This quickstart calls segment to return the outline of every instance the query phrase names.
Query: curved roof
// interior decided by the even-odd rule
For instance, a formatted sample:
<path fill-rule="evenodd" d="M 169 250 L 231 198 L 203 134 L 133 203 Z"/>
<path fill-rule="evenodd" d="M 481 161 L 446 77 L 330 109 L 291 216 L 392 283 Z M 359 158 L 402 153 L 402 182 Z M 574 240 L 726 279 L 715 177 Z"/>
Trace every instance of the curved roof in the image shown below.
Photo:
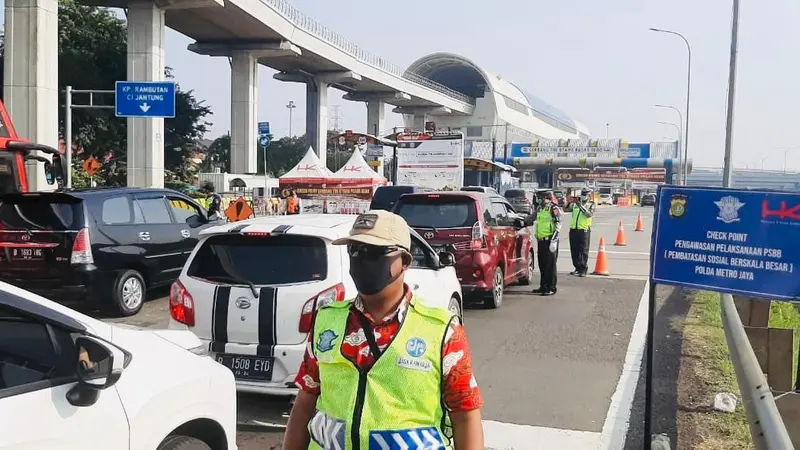
<path fill-rule="evenodd" d="M 482 96 L 482 85 L 488 85 L 495 92 L 528 106 L 534 110 L 562 124 L 578 130 L 583 133 L 588 134 L 588 129 L 582 124 L 573 120 L 570 116 L 537 97 L 521 89 L 516 85 L 498 76 L 493 75 L 469 59 L 459 55 L 441 52 L 431 54 L 423 57 L 411 64 L 406 71 L 426 77 L 436 82 L 473 97 Z"/>

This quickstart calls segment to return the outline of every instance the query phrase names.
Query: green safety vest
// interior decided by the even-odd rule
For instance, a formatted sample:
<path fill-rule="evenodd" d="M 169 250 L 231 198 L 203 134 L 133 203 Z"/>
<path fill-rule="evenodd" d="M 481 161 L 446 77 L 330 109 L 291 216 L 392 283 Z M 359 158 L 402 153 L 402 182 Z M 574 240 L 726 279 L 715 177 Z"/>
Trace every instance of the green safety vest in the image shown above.
<path fill-rule="evenodd" d="M 575 205 L 573 205 L 572 214 L 570 224 L 570 228 L 572 229 L 587 230 L 591 228 L 593 218 L 585 216 L 580 209 Z"/>
<path fill-rule="evenodd" d="M 445 430 L 451 431 L 451 425 L 444 408 L 442 394 L 442 343 L 453 315 L 449 312 L 424 306 L 414 297 L 398 334 L 368 372 L 362 372 L 349 360 L 344 357 L 340 350 L 352 301 L 336 302 L 323 307 L 317 312 L 313 333 L 313 350 L 318 362 L 321 390 L 316 406 L 317 410 L 309 424 L 310 440 L 309 450 L 367 450 L 379 448 L 399 448 L 399 441 L 405 442 L 408 448 L 426 448 L 451 449 L 450 439 Z"/>
<path fill-rule="evenodd" d="M 535 235 L 537 240 L 548 239 L 555 233 L 555 221 L 552 215 L 552 205 L 545 207 L 543 207 L 538 211 L 536 219 L 536 230 Z"/>

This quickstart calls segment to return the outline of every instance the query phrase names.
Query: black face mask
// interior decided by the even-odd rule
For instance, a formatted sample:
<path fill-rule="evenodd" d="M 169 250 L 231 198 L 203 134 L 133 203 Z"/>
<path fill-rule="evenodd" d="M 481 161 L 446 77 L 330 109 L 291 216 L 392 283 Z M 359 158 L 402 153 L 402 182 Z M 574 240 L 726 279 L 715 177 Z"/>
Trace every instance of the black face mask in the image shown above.
<path fill-rule="evenodd" d="M 402 256 L 400 254 L 392 257 L 383 257 L 375 259 L 359 257 L 350 257 L 350 274 L 359 293 L 367 295 L 373 295 L 379 293 L 389 285 L 400 277 L 402 271 L 395 275 L 391 275 L 391 267 L 396 259 Z"/>

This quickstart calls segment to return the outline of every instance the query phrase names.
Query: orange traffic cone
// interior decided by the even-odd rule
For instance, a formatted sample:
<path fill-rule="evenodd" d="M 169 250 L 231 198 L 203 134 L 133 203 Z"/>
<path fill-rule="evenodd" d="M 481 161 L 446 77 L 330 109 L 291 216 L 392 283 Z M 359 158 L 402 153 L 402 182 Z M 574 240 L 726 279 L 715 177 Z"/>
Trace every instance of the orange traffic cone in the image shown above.
<path fill-rule="evenodd" d="M 625 246 L 627 245 L 625 237 L 624 226 L 622 221 L 620 221 L 618 227 L 617 235 L 616 236 L 616 240 L 614 244 L 616 246 Z"/>
<path fill-rule="evenodd" d="M 643 220 L 640 212 L 638 215 L 638 216 L 634 231 L 641 232 L 645 231 L 644 230 L 644 227 Z"/>
<path fill-rule="evenodd" d="M 605 245 L 604 238 L 600 237 L 599 246 L 594 272 L 593 270 L 592 275 L 596 275 L 609 276 L 607 258 L 605 250 Z"/>

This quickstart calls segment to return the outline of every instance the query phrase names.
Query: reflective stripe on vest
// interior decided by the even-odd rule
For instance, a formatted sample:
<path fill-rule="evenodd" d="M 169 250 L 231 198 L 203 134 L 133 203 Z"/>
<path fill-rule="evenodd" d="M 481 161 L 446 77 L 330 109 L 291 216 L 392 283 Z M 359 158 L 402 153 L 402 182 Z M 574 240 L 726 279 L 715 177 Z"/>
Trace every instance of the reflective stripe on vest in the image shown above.
<path fill-rule="evenodd" d="M 592 223 L 592 217 L 587 217 L 580 209 L 577 205 L 573 205 L 572 214 L 570 224 L 570 228 L 573 229 L 587 230 L 591 227 Z M 591 203 L 592 202 L 588 202 L 586 207 L 588 208 Z"/>
<path fill-rule="evenodd" d="M 368 372 L 362 373 L 340 352 L 351 302 L 338 302 L 319 309 L 314 321 L 313 349 L 319 365 L 321 395 L 317 399 L 317 411 L 309 424 L 311 441 L 308 449 L 319 450 L 351 449 L 361 450 L 407 448 L 446 449 L 451 448 L 443 429 L 446 425 L 441 388 L 441 359 L 442 345 L 452 314 L 447 311 L 426 307 L 413 298 L 407 314 L 395 338 Z M 399 446 L 402 441 L 406 446 Z"/>
<path fill-rule="evenodd" d="M 546 239 L 552 237 L 555 231 L 555 225 L 551 210 L 552 206 L 546 206 L 541 208 L 537 214 L 536 223 L 536 239 Z"/>

